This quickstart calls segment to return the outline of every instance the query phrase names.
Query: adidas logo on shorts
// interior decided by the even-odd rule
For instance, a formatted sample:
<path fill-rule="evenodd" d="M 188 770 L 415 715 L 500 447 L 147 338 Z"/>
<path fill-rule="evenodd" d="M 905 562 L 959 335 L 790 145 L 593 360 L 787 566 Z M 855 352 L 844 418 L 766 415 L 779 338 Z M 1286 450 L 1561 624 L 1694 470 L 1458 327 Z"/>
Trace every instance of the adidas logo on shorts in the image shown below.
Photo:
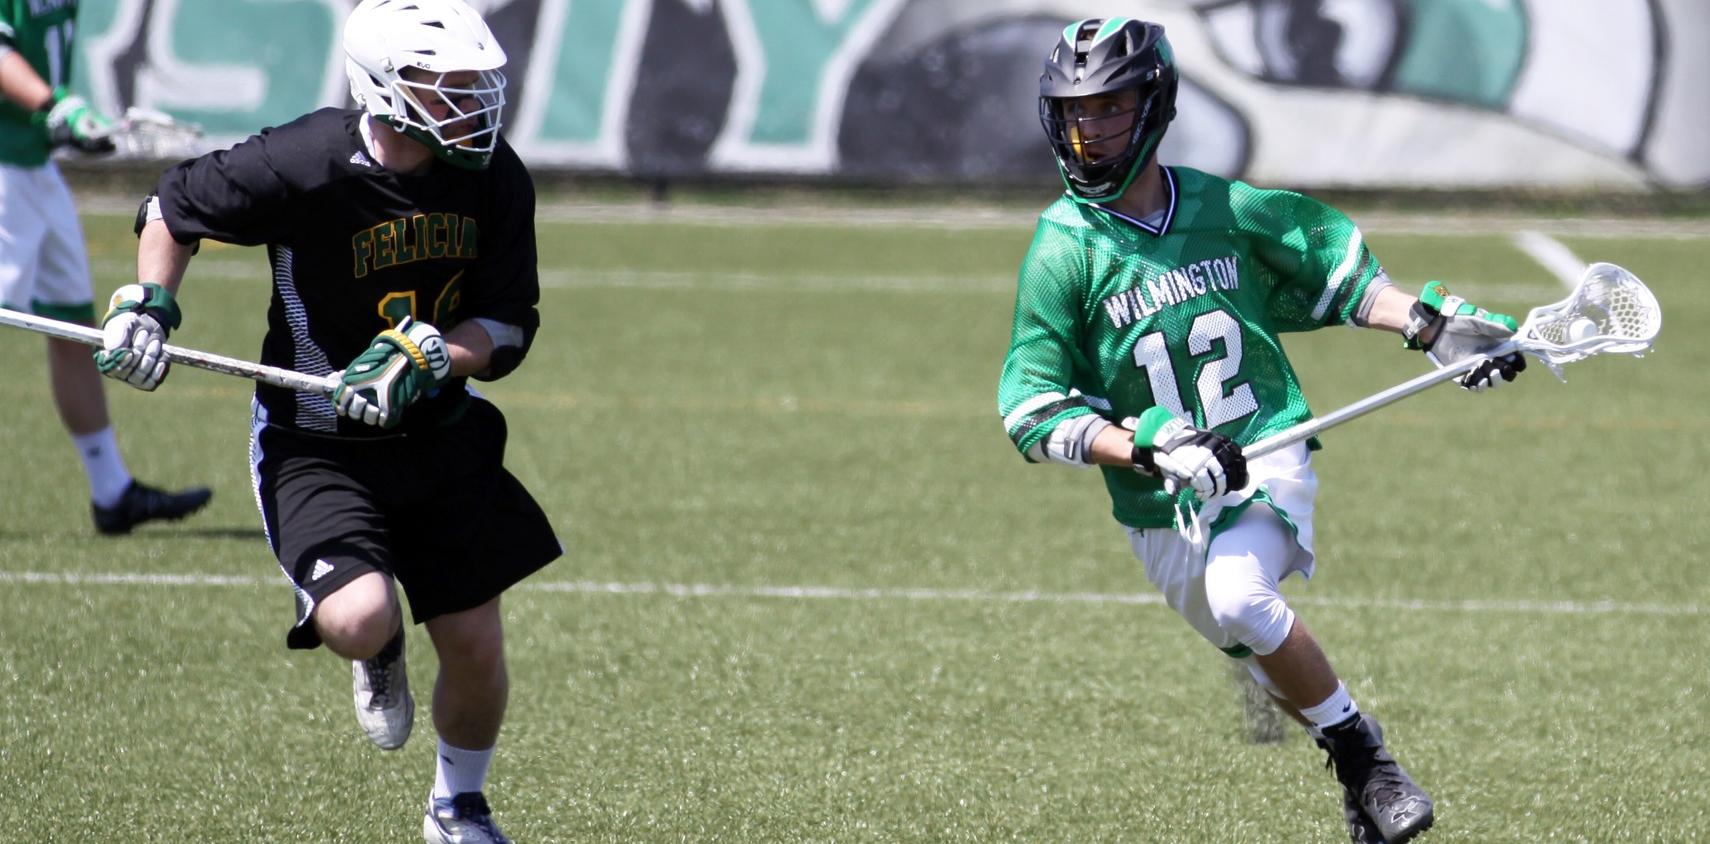
<path fill-rule="evenodd" d="M 311 582 L 316 581 L 333 571 L 333 566 L 324 560 L 317 560 L 310 576 Z"/>

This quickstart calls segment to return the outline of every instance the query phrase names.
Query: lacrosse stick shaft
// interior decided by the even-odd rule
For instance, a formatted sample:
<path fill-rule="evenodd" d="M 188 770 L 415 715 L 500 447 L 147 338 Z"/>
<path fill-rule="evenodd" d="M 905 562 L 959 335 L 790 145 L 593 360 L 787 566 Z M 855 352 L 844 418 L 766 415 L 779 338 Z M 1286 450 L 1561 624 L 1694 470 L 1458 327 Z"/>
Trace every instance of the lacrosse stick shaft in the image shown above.
<path fill-rule="evenodd" d="M 1488 359 L 1511 353 L 1515 344 L 1510 342 L 1484 355 L 1471 357 L 1451 365 L 1426 373 L 1378 393 L 1321 416 L 1313 418 L 1243 448 L 1241 453 L 1250 461 L 1306 440 L 1332 428 L 1444 382 L 1464 375 Z"/>
<path fill-rule="evenodd" d="M 1649 350 L 1661 327 L 1661 310 L 1654 296 L 1633 273 L 1611 263 L 1591 264 L 1568 298 L 1554 304 L 1533 309 L 1514 337 L 1486 353 L 1430 372 L 1330 413 L 1303 423 L 1241 449 L 1246 458 L 1255 459 L 1310 438 L 1331 428 L 1473 370 L 1484 361 L 1522 351 L 1538 358 L 1561 378 L 1560 365 L 1605 352 L 1640 355 Z M 1586 336 L 1580 336 L 1581 324 L 1592 327 Z"/>
<path fill-rule="evenodd" d="M 330 396 L 337 383 L 333 378 L 311 375 L 170 345 L 166 345 L 163 352 L 173 362 L 224 374 L 247 378 L 280 387 Z M 0 323 L 95 347 L 103 346 L 102 332 L 90 327 L 49 319 L 0 308 Z"/>

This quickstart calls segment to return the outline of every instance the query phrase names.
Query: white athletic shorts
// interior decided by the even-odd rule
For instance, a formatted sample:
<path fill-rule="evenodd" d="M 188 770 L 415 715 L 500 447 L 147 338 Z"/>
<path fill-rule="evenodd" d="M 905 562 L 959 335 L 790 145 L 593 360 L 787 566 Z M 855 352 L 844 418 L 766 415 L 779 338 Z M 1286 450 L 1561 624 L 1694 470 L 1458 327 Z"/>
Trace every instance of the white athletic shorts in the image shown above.
<path fill-rule="evenodd" d="M 1317 480 L 1310 466 L 1309 451 L 1303 443 L 1249 462 L 1250 487 L 1206 502 L 1200 512 L 1202 539 L 1196 543 L 1175 528 L 1126 529 L 1133 553 L 1142 564 L 1149 581 L 1159 590 L 1168 604 L 1208 641 L 1232 656 L 1243 657 L 1250 651 L 1216 623 L 1208 606 L 1204 581 L 1210 537 L 1234 522 L 1247 507 L 1270 505 L 1294 532 L 1294 556 L 1282 569 L 1281 579 L 1297 572 L 1310 579 L 1316 563 L 1312 545 L 1312 519 Z"/>
<path fill-rule="evenodd" d="M 21 167 L 0 163 L 0 304 L 10 309 L 73 322 L 92 322 L 94 317 L 92 285 L 83 236 L 70 191 L 55 165 L 51 163 L 38 167 Z"/>

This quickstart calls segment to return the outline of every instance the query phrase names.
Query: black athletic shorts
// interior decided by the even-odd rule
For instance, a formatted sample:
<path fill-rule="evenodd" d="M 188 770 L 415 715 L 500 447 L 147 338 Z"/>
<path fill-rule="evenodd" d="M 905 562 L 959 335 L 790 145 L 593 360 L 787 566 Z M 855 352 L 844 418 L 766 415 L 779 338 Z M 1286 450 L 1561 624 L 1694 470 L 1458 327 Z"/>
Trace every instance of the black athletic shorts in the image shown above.
<path fill-rule="evenodd" d="M 361 574 L 375 570 L 393 577 L 404 588 L 415 623 L 480 606 L 560 556 L 563 550 L 539 504 L 502 465 L 507 433 L 504 417 L 493 404 L 475 397 L 460 418 L 440 428 L 391 438 L 358 440 L 321 436 L 255 422 L 251 444 L 253 478 L 268 539 L 283 571 L 296 587 L 296 620 L 286 639 L 290 648 L 315 648 L 321 642 L 309 620 L 318 602 Z"/>

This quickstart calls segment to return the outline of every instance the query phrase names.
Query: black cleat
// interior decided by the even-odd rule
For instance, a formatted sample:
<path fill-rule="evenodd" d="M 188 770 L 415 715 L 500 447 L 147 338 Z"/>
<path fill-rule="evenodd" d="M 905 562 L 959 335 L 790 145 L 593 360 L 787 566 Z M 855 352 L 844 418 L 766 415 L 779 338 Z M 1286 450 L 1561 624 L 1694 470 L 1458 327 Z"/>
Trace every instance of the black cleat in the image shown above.
<path fill-rule="evenodd" d="M 1350 836 L 1356 842 L 1374 840 L 1397 844 L 1408 841 L 1430 827 L 1434 820 L 1433 804 L 1429 796 L 1415 784 L 1383 745 L 1381 728 L 1374 718 L 1364 714 L 1322 731 L 1329 756 L 1327 767 L 1332 765 L 1345 790 L 1345 804 Z M 1367 830 L 1354 818 L 1356 808 L 1375 828 L 1378 838 L 1360 838 Z"/>
<path fill-rule="evenodd" d="M 113 507 L 92 506 L 93 519 L 98 532 L 107 535 L 126 535 L 137 525 L 154 520 L 176 520 L 199 510 L 211 499 L 211 490 L 204 487 L 196 487 L 174 493 L 154 488 L 134 480 Z"/>
<path fill-rule="evenodd" d="M 1344 802 L 1344 818 L 1351 841 L 1355 844 L 1387 844 L 1378 828 L 1366 815 L 1353 791 L 1344 786 L 1343 790 Z M 1329 745 L 1322 739 L 1318 739 L 1317 743 L 1320 748 L 1329 751 Z"/>

